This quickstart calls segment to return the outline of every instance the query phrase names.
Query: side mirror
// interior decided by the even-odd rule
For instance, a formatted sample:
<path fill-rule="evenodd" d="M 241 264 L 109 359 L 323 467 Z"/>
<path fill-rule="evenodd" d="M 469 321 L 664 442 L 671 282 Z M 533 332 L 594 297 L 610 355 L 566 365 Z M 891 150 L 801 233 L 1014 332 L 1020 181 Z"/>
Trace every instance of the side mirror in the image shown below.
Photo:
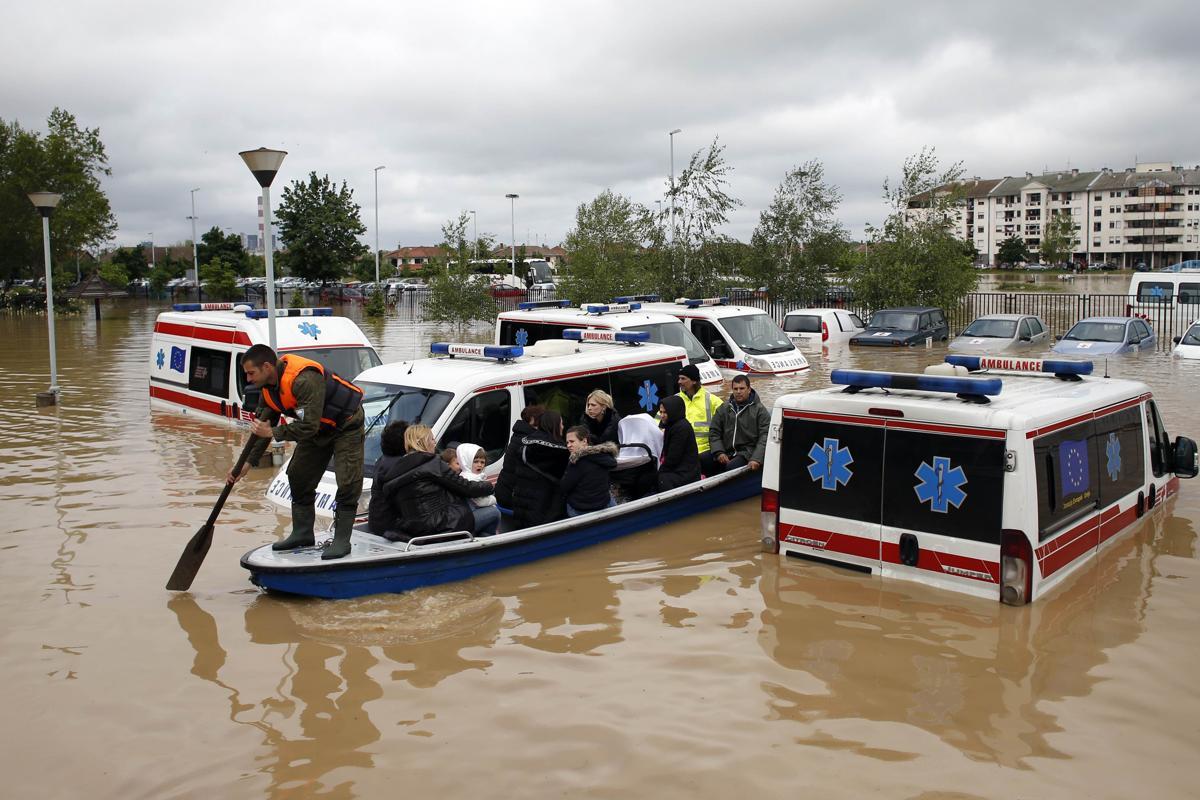
<path fill-rule="evenodd" d="M 1033 338 L 1029 335 L 1023 335 L 1020 337 L 1020 341 L 1025 342 L 1031 342 Z"/>
<path fill-rule="evenodd" d="M 1052 338 L 1054 342 L 1058 342 L 1062 339 L 1062 335 L 1056 335 Z"/>
<path fill-rule="evenodd" d="M 1177 345 L 1181 343 L 1182 337 L 1180 336 L 1176 336 L 1174 337 L 1173 338 L 1173 343 Z"/>
<path fill-rule="evenodd" d="M 1200 472 L 1200 459 L 1198 459 L 1196 442 L 1186 437 L 1181 436 L 1176 438 L 1174 445 L 1173 468 L 1175 475 L 1181 478 L 1193 478 Z"/>

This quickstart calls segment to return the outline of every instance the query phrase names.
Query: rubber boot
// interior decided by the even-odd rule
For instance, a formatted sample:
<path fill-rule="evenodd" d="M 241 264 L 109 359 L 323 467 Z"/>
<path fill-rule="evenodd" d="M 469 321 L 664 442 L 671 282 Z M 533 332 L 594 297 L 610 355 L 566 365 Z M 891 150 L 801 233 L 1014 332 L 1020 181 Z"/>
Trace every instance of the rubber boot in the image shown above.
<path fill-rule="evenodd" d="M 355 518 L 355 507 L 344 507 L 339 505 L 335 512 L 334 536 L 332 540 L 324 550 L 321 557 L 324 560 L 328 560 L 341 558 L 349 554 L 351 549 L 351 539 Z"/>
<path fill-rule="evenodd" d="M 306 547 L 311 547 L 315 545 L 314 529 L 315 519 L 315 506 L 300 506 L 292 505 L 292 532 L 288 537 L 272 544 L 272 549 L 276 551 L 283 551 Z"/>

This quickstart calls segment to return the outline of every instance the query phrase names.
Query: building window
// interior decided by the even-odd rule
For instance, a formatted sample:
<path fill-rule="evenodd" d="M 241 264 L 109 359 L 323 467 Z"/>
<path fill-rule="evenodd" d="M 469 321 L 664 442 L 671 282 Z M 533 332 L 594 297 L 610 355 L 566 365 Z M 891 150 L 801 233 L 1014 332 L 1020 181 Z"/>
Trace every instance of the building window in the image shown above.
<path fill-rule="evenodd" d="M 1102 229 L 1102 222 L 1093 222 L 1093 232 L 1100 232 Z"/>
<path fill-rule="evenodd" d="M 985 231 L 985 227 L 983 226 L 977 226 L 977 233 L 984 233 Z"/>
<path fill-rule="evenodd" d="M 1102 213 L 1103 209 L 1098 207 L 1094 209 L 1093 215 L 1098 217 L 1102 215 Z"/>

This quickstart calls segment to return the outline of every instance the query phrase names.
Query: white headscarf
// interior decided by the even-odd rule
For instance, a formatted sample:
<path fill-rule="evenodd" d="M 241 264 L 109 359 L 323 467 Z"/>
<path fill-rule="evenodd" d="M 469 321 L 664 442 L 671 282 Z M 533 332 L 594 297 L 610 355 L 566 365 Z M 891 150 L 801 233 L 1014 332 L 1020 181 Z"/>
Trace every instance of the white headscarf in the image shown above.
<path fill-rule="evenodd" d="M 478 453 L 483 450 L 479 445 L 468 443 L 462 443 L 456 448 L 456 452 L 461 468 L 461 474 L 470 478 L 482 478 L 482 475 L 477 475 L 473 470 L 473 462 Z"/>

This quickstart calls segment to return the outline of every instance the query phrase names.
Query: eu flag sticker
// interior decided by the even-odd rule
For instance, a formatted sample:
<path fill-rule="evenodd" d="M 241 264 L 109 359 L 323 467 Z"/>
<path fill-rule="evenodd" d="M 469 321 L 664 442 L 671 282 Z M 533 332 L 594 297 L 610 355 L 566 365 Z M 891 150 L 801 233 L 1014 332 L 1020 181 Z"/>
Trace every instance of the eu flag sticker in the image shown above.
<path fill-rule="evenodd" d="M 170 365 L 171 369 L 181 373 L 185 373 L 185 361 L 186 353 L 184 349 L 172 346 L 171 351 Z"/>
<path fill-rule="evenodd" d="M 1089 468 L 1087 442 L 1067 440 L 1059 444 L 1059 464 L 1061 479 L 1061 488 L 1063 496 L 1085 492 L 1089 489 Z"/>

